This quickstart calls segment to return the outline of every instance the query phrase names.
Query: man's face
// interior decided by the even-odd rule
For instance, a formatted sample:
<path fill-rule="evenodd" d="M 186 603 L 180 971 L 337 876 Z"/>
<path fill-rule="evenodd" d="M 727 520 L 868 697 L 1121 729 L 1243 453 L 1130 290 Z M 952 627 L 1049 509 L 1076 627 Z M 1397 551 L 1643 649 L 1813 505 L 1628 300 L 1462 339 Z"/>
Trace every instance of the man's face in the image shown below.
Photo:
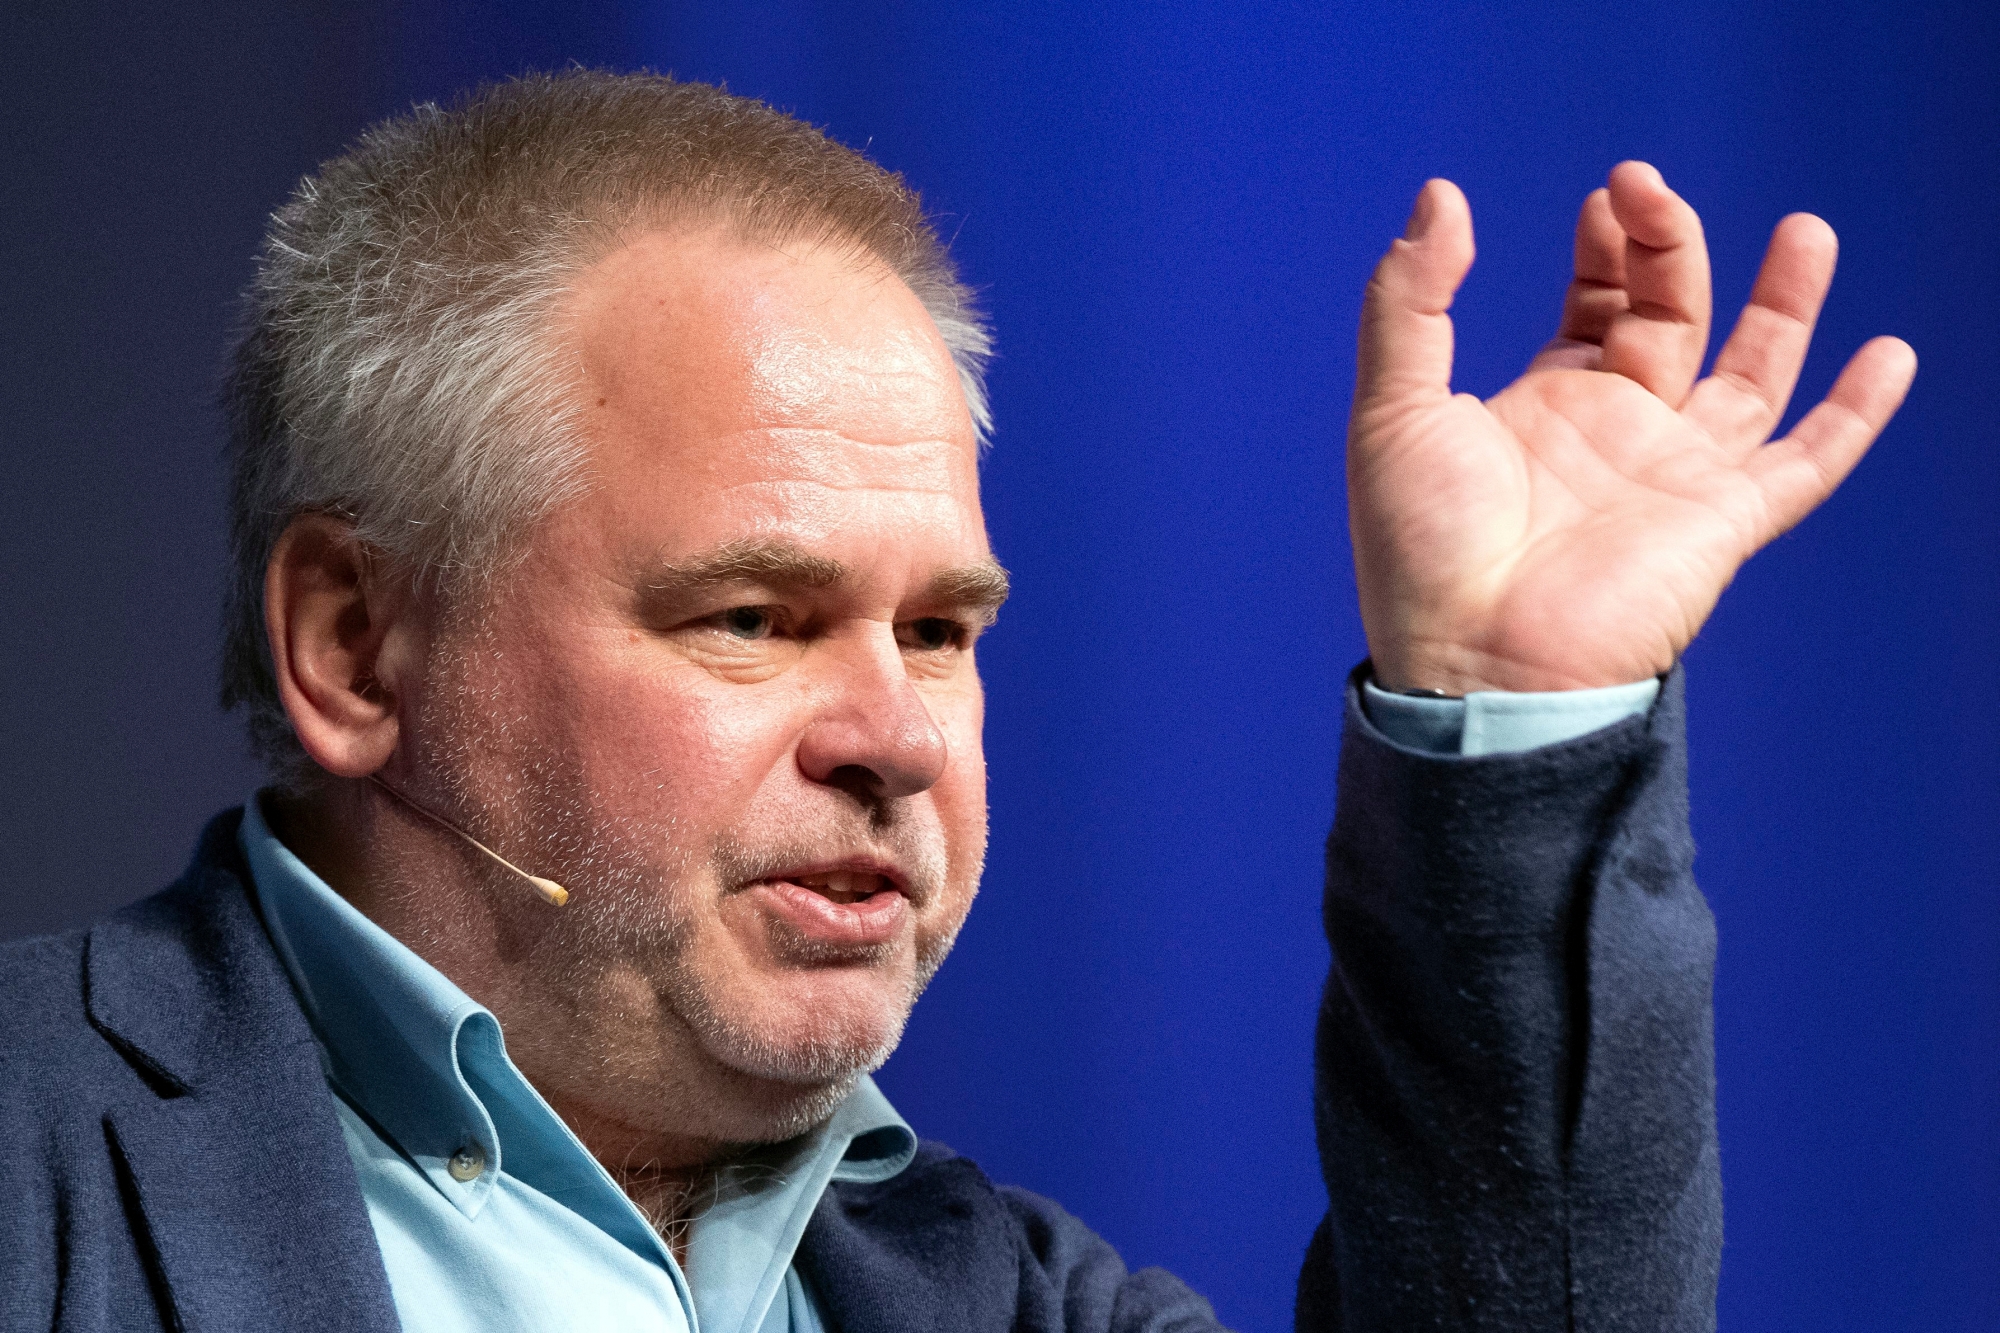
<path fill-rule="evenodd" d="M 647 235 L 589 269 L 574 291 L 560 328 L 580 367 L 591 491 L 535 532 L 527 559 L 442 637 L 410 740 L 414 763 L 573 894 L 567 907 L 549 910 L 515 884 L 504 946 L 542 1004 L 561 1008 L 572 1042 L 513 1050 L 538 1083 L 603 1085 L 614 1102 L 665 1095 L 706 1132 L 729 1139 L 797 1133 L 894 1047 L 910 1005 L 948 949 L 977 889 L 986 833 L 981 691 L 971 647 L 1004 592 L 978 506 L 975 439 L 951 357 L 917 298 L 880 263 L 821 248 L 772 249 L 710 235 Z"/>

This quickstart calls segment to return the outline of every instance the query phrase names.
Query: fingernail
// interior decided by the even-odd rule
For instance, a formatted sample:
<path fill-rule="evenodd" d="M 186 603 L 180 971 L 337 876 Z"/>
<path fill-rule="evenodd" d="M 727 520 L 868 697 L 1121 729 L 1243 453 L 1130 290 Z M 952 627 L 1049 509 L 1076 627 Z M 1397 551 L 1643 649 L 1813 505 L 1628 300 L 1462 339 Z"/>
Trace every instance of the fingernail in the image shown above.
<path fill-rule="evenodd" d="M 1430 228 L 1436 211 L 1432 193 L 1427 184 L 1418 195 L 1404 233 L 1404 239 L 1413 242 L 1420 241 Z"/>

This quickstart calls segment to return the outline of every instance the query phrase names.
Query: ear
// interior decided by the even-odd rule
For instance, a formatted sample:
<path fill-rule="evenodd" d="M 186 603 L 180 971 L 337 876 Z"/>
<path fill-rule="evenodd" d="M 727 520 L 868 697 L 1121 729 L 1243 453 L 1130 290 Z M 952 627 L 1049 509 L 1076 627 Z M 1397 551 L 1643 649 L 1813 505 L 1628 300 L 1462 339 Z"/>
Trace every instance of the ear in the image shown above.
<path fill-rule="evenodd" d="M 407 579 L 396 578 L 384 559 L 357 539 L 350 523 L 325 514 L 304 514 L 293 519 L 274 546 L 265 577 L 265 616 L 278 692 L 299 741 L 313 760 L 336 777 L 361 778 L 381 769 L 399 742 L 398 684 L 421 658 L 422 628 L 419 603 Z"/>

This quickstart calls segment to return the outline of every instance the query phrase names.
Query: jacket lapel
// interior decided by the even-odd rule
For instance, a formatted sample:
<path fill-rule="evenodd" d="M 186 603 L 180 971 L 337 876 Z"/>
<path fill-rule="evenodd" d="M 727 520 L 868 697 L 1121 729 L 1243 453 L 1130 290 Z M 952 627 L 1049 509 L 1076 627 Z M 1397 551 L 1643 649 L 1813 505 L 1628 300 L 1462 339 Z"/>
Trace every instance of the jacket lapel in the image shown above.
<path fill-rule="evenodd" d="M 140 1238 L 159 1272 L 180 1327 L 195 1333 L 247 1328 L 320 1333 L 388 1333 L 398 1327 L 385 1272 L 311 1034 L 254 908 L 236 846 L 237 817 L 229 814 L 209 825 L 189 873 L 170 890 L 118 914 L 92 929 L 86 948 L 86 1001 L 92 1023 L 139 1071 L 155 1095 L 115 1107 L 106 1116 L 107 1135 L 148 1234 Z"/>

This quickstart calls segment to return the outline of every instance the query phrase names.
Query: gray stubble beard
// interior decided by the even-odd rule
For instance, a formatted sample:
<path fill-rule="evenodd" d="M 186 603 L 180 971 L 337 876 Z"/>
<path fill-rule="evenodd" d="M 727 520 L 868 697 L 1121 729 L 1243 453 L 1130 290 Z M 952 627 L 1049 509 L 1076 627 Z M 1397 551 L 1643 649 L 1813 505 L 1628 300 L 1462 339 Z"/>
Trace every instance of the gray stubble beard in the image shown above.
<path fill-rule="evenodd" d="M 711 1104 L 685 1107 L 698 1120 L 742 1118 L 742 1089 L 757 1088 L 747 1141 L 774 1142 L 798 1136 L 826 1120 L 863 1075 L 880 1068 L 900 1043 L 911 1009 L 950 951 L 958 931 L 921 943 L 889 1027 L 864 1044 L 832 1037 L 776 1042 L 727 1011 L 689 960 L 695 933 L 683 905 L 689 892 L 721 894 L 865 837 L 871 846 L 891 848 L 909 875 L 912 910 L 935 900 L 947 890 L 948 862 L 940 829 L 919 827 L 905 809 L 858 813 L 852 829 L 830 829 L 824 838 L 789 836 L 782 846 L 748 847 L 727 832 L 714 838 L 704 857 L 691 849 L 671 818 L 603 817 L 589 799 L 580 774 L 533 740 L 533 728 L 466 684 L 464 649 L 439 664 L 419 727 L 433 742 L 422 760 L 475 830 L 512 829 L 502 840 L 525 851 L 526 864 L 571 888 L 571 902 L 556 915 L 509 884 L 492 883 L 525 946 L 523 960 L 540 973 L 534 988 L 568 1010 L 580 1025 L 601 1026 L 604 1014 L 582 1012 L 615 990 L 606 980 L 625 964 L 650 983 L 655 1013 L 631 1015 L 636 1022 L 677 1022 L 738 1095 L 692 1081 L 678 1093 Z M 775 938 L 779 954 L 797 966 L 876 965 L 865 954 L 833 957 L 814 940 Z M 668 1092 L 620 1061 L 601 1068 L 606 1083 L 638 1079 L 617 1101 L 634 1105 Z M 799 821 L 831 825 L 825 811 Z M 984 852 L 983 839 L 971 882 L 976 886 Z M 670 1033 L 655 1033 L 660 1048 L 674 1044 Z"/>

